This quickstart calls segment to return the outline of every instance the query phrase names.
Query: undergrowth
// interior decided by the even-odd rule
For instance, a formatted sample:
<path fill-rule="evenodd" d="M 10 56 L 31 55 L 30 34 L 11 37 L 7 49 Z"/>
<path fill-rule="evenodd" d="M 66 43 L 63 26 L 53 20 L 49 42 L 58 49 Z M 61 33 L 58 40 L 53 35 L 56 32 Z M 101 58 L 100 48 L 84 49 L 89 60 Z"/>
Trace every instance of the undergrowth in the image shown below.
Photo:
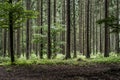
<path fill-rule="evenodd" d="M 39 56 L 37 56 L 34 54 L 31 55 L 29 60 L 26 60 L 26 59 L 22 54 L 21 57 L 17 59 L 16 57 L 16 61 L 15 64 L 18 65 L 35 65 L 33 64 L 38 65 L 85 65 L 97 63 L 120 63 L 120 56 L 118 56 L 118 55 L 114 53 L 110 53 L 110 57 L 104 57 L 103 54 L 99 53 L 97 54 L 93 54 L 95 55 L 91 54 L 91 58 L 87 59 L 86 60 L 85 56 L 81 55 L 78 55 L 78 58 L 74 58 L 66 60 L 62 58 L 65 57 L 64 55 L 60 54 L 57 55 L 55 59 L 50 59 L 49 61 L 46 57 L 46 56 L 45 54 L 44 59 L 39 59 Z M 10 58 L 8 57 L 0 57 L 0 65 L 8 65 L 12 64 L 10 62 Z"/>

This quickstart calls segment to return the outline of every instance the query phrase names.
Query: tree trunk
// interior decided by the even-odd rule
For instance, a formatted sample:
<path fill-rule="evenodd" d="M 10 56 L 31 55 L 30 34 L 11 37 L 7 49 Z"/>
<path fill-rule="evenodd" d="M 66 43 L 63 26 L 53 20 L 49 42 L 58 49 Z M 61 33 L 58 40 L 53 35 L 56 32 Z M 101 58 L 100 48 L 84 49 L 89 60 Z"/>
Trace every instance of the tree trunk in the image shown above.
<path fill-rule="evenodd" d="M 62 11 L 62 24 L 64 29 L 65 27 L 65 20 L 66 22 L 65 17 L 65 8 L 66 8 L 65 4 L 65 0 L 63 0 Z M 62 37 L 62 41 L 65 42 L 65 31 L 62 31 L 62 35 L 61 33 Z M 62 54 L 65 54 L 65 45 L 63 43 L 61 47 L 62 47 Z"/>
<path fill-rule="evenodd" d="M 83 22 L 82 24 L 83 20 L 83 5 L 82 7 L 83 3 L 82 5 L 82 0 L 79 0 L 79 6 L 80 4 L 79 9 L 80 7 L 79 11 L 80 9 L 79 14 L 79 22 L 80 20 L 79 25 L 79 46 L 80 44 L 79 48 L 80 46 L 79 50 L 80 48 L 80 53 L 83 53 Z"/>
<path fill-rule="evenodd" d="M 26 58 L 29 59 L 30 53 L 30 21 L 31 20 L 27 19 L 26 28 Z M 27 10 L 30 10 L 30 0 L 26 0 L 26 6 Z"/>
<path fill-rule="evenodd" d="M 54 58 L 57 54 L 56 53 L 56 34 L 54 34 L 53 37 L 53 50 Z M 56 28 L 56 0 L 54 0 L 54 15 L 53 13 L 54 21 L 54 25 Z"/>
<path fill-rule="evenodd" d="M 71 37 L 70 36 L 71 33 L 70 28 L 71 30 L 70 24 L 71 20 L 70 19 L 70 0 L 67 0 L 67 7 L 66 5 L 67 11 L 67 18 L 66 16 L 67 20 L 67 32 L 66 41 L 67 39 L 66 46 L 66 59 L 71 58 L 70 49 L 70 41 Z"/>
<path fill-rule="evenodd" d="M 87 41 L 86 45 L 87 44 L 86 57 L 86 58 L 90 58 L 90 50 L 89 46 L 90 48 L 89 43 L 89 32 L 90 34 L 89 29 L 89 6 L 90 2 L 91 1 L 87 0 L 87 14 L 86 12 L 87 16 L 87 20 L 86 25 L 87 23 L 86 27 L 87 31 L 86 29 L 87 33 L 87 40 L 86 43 Z"/>
<path fill-rule="evenodd" d="M 48 0 L 48 56 L 47 54 L 48 59 L 51 59 L 51 0 Z"/>
<path fill-rule="evenodd" d="M 117 31 L 116 34 L 116 44 L 115 49 L 116 47 L 116 53 L 119 53 L 119 31 Z M 117 0 L 117 11 L 116 15 L 117 19 L 117 25 L 119 25 L 119 0 Z"/>
<path fill-rule="evenodd" d="M 21 50 L 20 43 L 20 29 L 17 29 L 17 57 L 19 58 L 21 54 Z"/>
<path fill-rule="evenodd" d="M 14 58 L 14 54 L 13 41 L 13 12 L 11 11 L 9 11 L 9 29 L 10 35 L 9 33 L 10 41 L 10 48 L 11 60 L 11 64 L 13 64 L 15 60 Z M 12 0 L 9 0 L 9 3 L 12 4 Z"/>
<path fill-rule="evenodd" d="M 104 55 L 105 57 L 109 57 L 109 37 L 110 39 L 109 32 L 109 28 L 107 22 L 105 22 L 105 48 Z M 105 18 L 108 18 L 108 0 L 105 0 Z"/>
<path fill-rule="evenodd" d="M 4 39 L 3 44 L 4 48 L 3 46 L 3 52 L 4 54 L 3 55 L 5 58 L 6 54 L 6 49 L 7 37 L 7 29 L 4 29 L 4 35 L 2 36 L 4 36 L 3 40 Z"/>
<path fill-rule="evenodd" d="M 76 58 L 77 57 L 76 50 L 76 10 L 75 5 L 76 1 L 75 3 L 76 0 L 73 0 L 73 24 L 74 36 L 74 47 L 73 45 L 74 51 L 74 56 L 72 57 Z"/>
<path fill-rule="evenodd" d="M 43 0 L 41 0 L 41 21 L 40 19 L 41 23 L 41 26 L 43 26 Z M 43 59 L 43 43 L 41 41 L 40 48 L 40 58 Z M 42 27 L 40 31 L 41 35 L 43 34 L 43 30 Z"/>

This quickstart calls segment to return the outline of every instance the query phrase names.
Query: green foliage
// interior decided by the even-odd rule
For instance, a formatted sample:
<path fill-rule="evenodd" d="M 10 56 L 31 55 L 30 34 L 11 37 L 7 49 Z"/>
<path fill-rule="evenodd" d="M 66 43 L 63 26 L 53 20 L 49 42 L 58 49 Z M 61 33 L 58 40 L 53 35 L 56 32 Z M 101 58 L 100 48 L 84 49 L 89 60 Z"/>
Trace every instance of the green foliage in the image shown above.
<path fill-rule="evenodd" d="M 36 34 L 38 33 L 34 34 L 33 33 L 33 38 L 32 42 L 35 43 L 46 43 L 45 37 L 46 39 L 47 35 L 41 34 Z"/>
<path fill-rule="evenodd" d="M 120 56 L 116 57 L 110 56 L 112 57 L 103 58 L 105 57 L 101 58 L 93 59 L 89 60 L 89 62 L 96 63 L 120 63 Z"/>
<path fill-rule="evenodd" d="M 61 50 L 60 45 L 65 44 L 65 42 L 61 41 L 56 41 L 58 40 L 54 41 L 54 38 L 57 38 L 58 34 L 59 36 L 61 32 L 66 30 L 65 29 L 65 27 L 64 29 L 60 23 L 57 23 L 51 26 L 51 34 L 52 44 L 51 42 L 52 49 L 51 47 L 52 52 L 56 53 L 60 53 Z M 37 28 L 38 27 L 40 27 L 39 30 L 42 29 L 43 29 L 43 34 L 41 34 L 37 33 L 33 34 L 33 37 L 32 42 L 38 44 L 36 43 L 41 43 L 45 45 L 44 48 L 45 52 L 44 50 L 44 52 L 47 53 L 47 50 L 46 50 L 45 49 L 47 49 L 47 39 L 48 26 L 46 25 L 42 25 L 44 26 L 34 26 L 34 27 L 36 31 L 36 28 L 38 29 L 37 30 L 39 29 Z M 55 45 L 55 49 L 54 47 Z M 55 25 L 55 26 L 54 27 L 54 25 Z"/>
<path fill-rule="evenodd" d="M 99 24 L 105 23 L 105 22 L 109 25 L 115 21 L 118 20 L 113 16 L 103 19 L 97 21 L 98 25 Z"/>
<path fill-rule="evenodd" d="M 13 25 L 15 29 L 18 28 L 22 27 L 18 25 L 20 25 L 20 24 L 26 21 L 26 19 L 30 18 L 28 19 L 37 18 L 38 13 L 36 11 L 30 10 L 26 10 L 23 6 L 22 1 L 17 2 L 13 4 L 11 4 L 6 1 L 7 2 L 0 2 L 0 26 L 3 28 L 8 28 L 9 22 L 9 13 L 12 12 L 13 18 Z"/>
<path fill-rule="evenodd" d="M 96 53 L 98 54 L 91 54 L 91 58 L 103 58 L 104 56 L 104 54 L 100 53 Z"/>
<path fill-rule="evenodd" d="M 85 59 L 86 61 L 92 64 L 93 63 L 120 63 L 120 56 L 119 56 L 115 53 L 111 52 L 113 53 L 110 53 L 110 57 L 106 57 L 108 58 L 104 57 L 104 55 L 100 53 L 96 54 L 93 55 L 92 53 L 91 58 L 92 59 Z"/>
<path fill-rule="evenodd" d="M 15 64 L 18 65 L 77 65 L 78 67 L 78 65 L 82 66 L 86 65 L 90 65 L 98 63 L 102 64 L 100 63 L 120 63 L 120 56 L 116 56 L 118 55 L 114 53 L 110 53 L 110 57 L 106 58 L 103 57 L 103 54 L 97 54 L 93 56 L 93 54 L 90 59 L 86 59 L 85 56 L 81 55 L 78 56 L 78 58 L 74 59 L 63 60 L 63 56 L 64 58 L 65 56 L 61 54 L 57 55 L 58 56 L 54 59 L 49 60 L 47 59 L 39 59 L 35 54 L 31 54 L 31 56 L 29 60 L 26 60 L 26 57 L 22 55 L 21 56 L 20 58 L 16 60 Z M 8 57 L 2 58 L 4 57 L 0 57 L 0 61 L 1 61 L 0 65 L 10 65 L 10 58 Z M 44 56 L 45 58 L 45 55 Z"/>
<path fill-rule="evenodd" d="M 11 61 L 10 60 L 10 58 L 8 57 L 0 57 L 0 63 L 5 62 Z"/>
<path fill-rule="evenodd" d="M 114 17 L 116 16 L 111 15 L 111 16 L 105 19 L 98 20 L 96 23 L 101 24 L 106 23 L 108 25 L 104 27 L 109 27 L 113 30 L 110 32 L 116 33 L 114 32 L 119 32 L 120 30 L 120 24 L 117 23 L 119 22 L 118 18 Z"/>

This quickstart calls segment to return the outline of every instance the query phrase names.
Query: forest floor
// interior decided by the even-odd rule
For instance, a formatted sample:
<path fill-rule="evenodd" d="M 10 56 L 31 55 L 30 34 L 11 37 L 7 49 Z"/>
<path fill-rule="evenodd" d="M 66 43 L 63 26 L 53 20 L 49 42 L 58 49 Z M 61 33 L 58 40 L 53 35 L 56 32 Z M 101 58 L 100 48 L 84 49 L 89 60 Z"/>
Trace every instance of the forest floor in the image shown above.
<path fill-rule="evenodd" d="M 15 66 L 0 66 L 0 80 L 120 80 L 120 64 L 116 63 L 110 64 L 105 64 L 101 63 L 103 64 L 96 64 L 84 66 L 67 65 L 27 65 L 21 66 L 23 65 L 17 66 L 19 65 Z"/>

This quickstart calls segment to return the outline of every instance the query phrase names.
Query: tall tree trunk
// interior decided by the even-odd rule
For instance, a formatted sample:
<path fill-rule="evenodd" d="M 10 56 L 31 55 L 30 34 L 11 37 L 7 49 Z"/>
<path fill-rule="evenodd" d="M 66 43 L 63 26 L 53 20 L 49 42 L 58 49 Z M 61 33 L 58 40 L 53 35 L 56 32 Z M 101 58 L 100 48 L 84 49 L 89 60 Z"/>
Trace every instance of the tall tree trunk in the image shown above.
<path fill-rule="evenodd" d="M 98 26 L 97 26 L 95 22 L 95 29 L 96 33 L 95 39 L 96 41 L 96 51 L 95 51 L 97 55 L 98 49 Z M 95 15 L 95 21 L 96 23 L 97 19 L 97 12 Z"/>
<path fill-rule="evenodd" d="M 91 1 L 89 14 L 90 15 L 89 18 L 90 16 L 89 21 L 90 19 L 89 24 L 89 38 L 90 42 L 89 40 L 89 45 L 90 51 L 89 51 L 91 55 L 91 48 L 92 50 L 91 46 L 92 48 L 91 42 L 92 44 L 92 1 Z"/>
<path fill-rule="evenodd" d="M 100 24 L 100 53 L 104 52 L 103 51 L 102 46 L 102 24 Z M 101 5 L 102 1 L 100 4 L 100 21 L 102 18 L 102 3 Z"/>
<path fill-rule="evenodd" d="M 0 36 L 0 53 L 2 53 L 2 45 L 3 41 L 2 36 L 3 38 L 2 33 L 2 28 L 0 28 L 0 33 L 1 31 Z"/>
<path fill-rule="evenodd" d="M 47 55 L 48 59 L 51 59 L 51 53 L 52 55 L 51 50 L 51 0 L 48 0 L 48 57 Z"/>
<path fill-rule="evenodd" d="M 76 1 L 75 3 L 76 0 L 73 0 L 73 24 L 74 36 L 74 47 L 73 45 L 74 49 L 74 56 L 72 57 L 76 58 L 77 57 L 76 50 L 76 10 L 75 5 Z"/>
<path fill-rule="evenodd" d="M 40 5 L 41 1 L 41 0 L 40 1 L 38 0 L 37 3 L 37 10 L 40 14 L 38 15 L 37 22 L 37 26 L 41 26 L 41 9 L 40 10 L 41 6 L 41 3 Z M 37 47 L 39 46 L 37 45 L 41 45 L 41 41 L 40 44 L 38 43 L 34 44 L 36 45 L 36 51 L 35 52 L 37 57 L 38 55 L 38 51 L 41 47 L 42 46 Z M 41 35 L 41 31 L 36 30 L 37 34 L 39 34 L 40 33 Z M 40 28 L 40 30 L 41 30 L 41 29 Z M 40 47 L 40 48 L 39 49 L 39 47 Z M 39 55 L 40 57 L 40 54 Z"/>
<path fill-rule="evenodd" d="M 116 44 L 115 49 L 116 47 L 116 53 L 119 53 L 119 31 L 117 31 L 116 34 Z M 116 14 L 117 20 L 117 25 L 119 25 L 119 0 L 117 0 L 117 10 Z"/>
<path fill-rule="evenodd" d="M 54 35 L 53 38 L 53 52 L 55 58 L 56 55 L 56 34 L 52 34 Z M 54 21 L 54 25 L 56 28 L 56 0 L 54 0 L 54 15 L 53 13 Z"/>
<path fill-rule="evenodd" d="M 43 0 L 41 0 L 41 7 L 40 12 L 41 10 L 40 14 L 41 12 L 40 18 L 41 16 L 40 22 L 41 20 L 41 24 L 39 25 L 43 26 Z M 40 58 L 43 59 L 43 42 L 41 42 L 40 45 Z M 40 32 L 42 36 L 43 33 L 43 29 L 41 27 Z"/>
<path fill-rule="evenodd" d="M 22 51 L 24 57 L 25 55 L 25 50 L 24 41 L 25 43 L 24 38 L 24 28 L 22 27 L 21 31 L 22 33 L 22 37 L 21 35 L 22 41 Z M 23 24 L 22 23 L 22 25 L 23 25 Z"/>
<path fill-rule="evenodd" d="M 79 14 L 79 22 L 80 20 L 79 25 L 79 43 L 80 47 L 79 45 L 80 49 L 79 47 L 80 50 L 80 53 L 83 53 L 83 23 L 82 25 L 83 19 L 83 5 L 82 7 L 83 3 L 82 5 L 82 0 L 79 0 L 79 11 L 80 9 Z"/>
<path fill-rule="evenodd" d="M 70 36 L 71 33 L 70 28 L 71 30 L 70 24 L 71 20 L 70 19 L 70 11 L 71 13 L 70 8 L 70 2 L 71 4 L 70 0 L 67 0 L 67 7 L 66 5 L 67 11 L 67 18 L 66 16 L 67 20 L 67 30 L 66 41 L 67 39 L 66 46 L 66 59 L 71 58 L 70 49 L 70 41 L 71 37 Z"/>
<path fill-rule="evenodd" d="M 65 4 L 65 0 L 63 0 L 62 9 L 62 23 L 64 30 L 65 28 L 65 10 L 66 12 L 65 8 L 66 8 Z M 62 31 L 62 41 L 65 42 L 65 31 Z M 65 54 L 65 45 L 63 43 L 61 47 L 62 47 L 62 53 Z"/>
<path fill-rule="evenodd" d="M 83 55 L 87 54 L 86 53 L 86 26 L 85 28 L 86 24 L 86 1 L 83 1 L 84 6 L 83 10 L 84 8 L 84 14 L 83 12 L 84 16 L 83 14 L 84 19 L 83 24 Z"/>
<path fill-rule="evenodd" d="M 92 30 L 93 34 L 92 32 L 93 36 L 93 40 L 92 44 L 93 46 L 93 50 L 92 51 L 94 55 L 95 53 L 95 23 L 94 25 L 95 21 L 94 15 L 95 16 L 94 12 L 95 12 L 94 8 L 95 6 L 93 4 L 93 14 L 92 12 L 93 20 L 92 19 L 93 23 L 92 21 L 93 27 L 93 32 Z M 95 4 L 95 3 L 94 2 L 94 4 Z"/>
<path fill-rule="evenodd" d="M 21 54 L 21 46 L 20 43 L 21 45 L 20 41 L 21 43 L 20 39 L 21 35 L 20 37 L 20 30 L 22 29 L 18 28 L 17 31 L 17 39 L 16 44 L 17 50 L 16 51 L 18 59 L 19 58 Z M 21 0 L 16 0 L 18 2 Z M 19 25 L 20 27 L 20 24 Z"/>
<path fill-rule="evenodd" d="M 87 39 L 86 43 L 87 41 L 86 45 L 87 44 L 86 57 L 86 58 L 90 58 L 90 50 L 89 46 L 90 48 L 89 43 L 89 32 L 90 34 L 89 29 L 89 6 L 90 2 L 91 1 L 87 0 L 87 14 L 86 12 L 87 16 L 86 28 L 87 30 L 86 29 L 87 33 Z"/>
<path fill-rule="evenodd" d="M 9 11 L 9 29 L 10 35 L 9 33 L 10 41 L 10 48 L 11 60 L 11 64 L 13 64 L 15 60 L 14 55 L 13 40 L 13 12 L 11 11 Z M 12 4 L 12 0 L 9 0 L 9 3 Z"/>
<path fill-rule="evenodd" d="M 26 58 L 29 59 L 30 53 L 30 21 L 31 20 L 27 19 L 26 28 Z M 26 6 L 27 10 L 30 10 L 30 0 L 26 0 Z"/>
<path fill-rule="evenodd" d="M 17 29 L 17 57 L 19 58 L 21 54 L 21 50 L 20 47 L 21 49 L 20 44 L 20 29 Z"/>
<path fill-rule="evenodd" d="M 2 36 L 4 36 L 3 40 L 4 39 L 3 44 L 4 48 L 3 46 L 3 52 L 4 54 L 3 55 L 5 58 L 6 54 L 6 49 L 7 37 L 7 29 L 4 29 L 4 35 Z"/>
<path fill-rule="evenodd" d="M 110 39 L 109 32 L 109 28 L 107 22 L 105 22 L 105 48 L 104 55 L 105 57 L 109 57 L 109 37 Z M 105 18 L 108 18 L 108 0 L 105 0 Z"/>

